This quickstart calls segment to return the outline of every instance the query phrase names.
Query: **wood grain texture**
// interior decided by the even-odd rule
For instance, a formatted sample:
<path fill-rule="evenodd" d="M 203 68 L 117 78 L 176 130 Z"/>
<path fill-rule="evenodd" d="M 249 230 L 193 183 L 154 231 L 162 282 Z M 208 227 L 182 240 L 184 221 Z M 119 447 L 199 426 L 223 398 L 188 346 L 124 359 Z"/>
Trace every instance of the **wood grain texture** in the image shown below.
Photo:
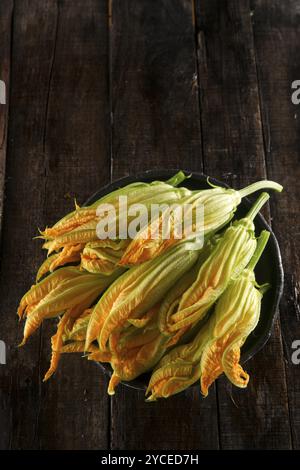
<path fill-rule="evenodd" d="M 15 349 L 20 339 L 22 327 L 17 328 L 16 311 L 18 300 L 33 282 L 36 270 L 44 255 L 40 242 L 31 240 L 39 228 L 51 223 L 73 207 L 73 196 L 78 195 L 79 203 L 110 179 L 109 152 L 109 129 L 107 14 L 106 2 L 92 1 L 23 1 L 16 1 L 14 17 L 12 88 L 7 175 L 7 184 L 2 246 L 1 293 L 1 335 L 9 347 L 8 364 L 1 379 L 1 433 L 4 448 L 64 449 L 107 448 L 108 412 L 108 399 L 100 390 L 105 388 L 105 380 L 96 367 L 79 357 L 65 357 L 60 371 L 49 383 L 41 384 L 42 377 L 48 367 L 50 350 L 50 335 L 54 330 L 46 323 L 40 335 L 36 333 L 22 350 Z"/>
<path fill-rule="evenodd" d="M 252 17 L 258 74 L 262 108 L 262 117 L 268 176 L 280 182 L 285 187 L 281 197 L 270 203 L 273 217 L 272 223 L 279 240 L 282 253 L 285 275 L 285 287 L 280 309 L 283 340 L 285 355 L 289 405 L 293 445 L 295 449 L 300 449 L 300 387 L 299 372 L 300 365 L 292 363 L 293 342 L 300 339 L 300 308 L 299 304 L 300 282 L 300 224 L 299 194 L 300 186 L 300 162 L 299 158 L 300 138 L 300 108 L 292 103 L 291 98 L 292 91 L 291 86 L 292 82 L 300 78 L 300 42 L 299 3 L 289 0 L 283 3 L 277 0 L 271 4 L 266 1 L 251 1 Z"/>
<path fill-rule="evenodd" d="M 202 169 L 197 87 L 197 75 L 195 63 L 192 0 L 158 0 L 152 1 L 112 0 L 111 37 L 112 65 L 112 111 L 113 161 L 114 177 L 138 172 L 150 168 L 160 167 L 167 168 L 176 167 Z"/>
<path fill-rule="evenodd" d="M 227 2 L 217 0 L 197 1 L 197 19 L 199 47 L 198 51 L 201 118 L 202 124 L 204 169 L 206 173 L 222 180 L 237 188 L 244 186 L 255 180 L 264 179 L 266 175 L 261 118 L 250 10 L 250 6 L 247 0 L 231 0 Z M 284 370 L 284 360 L 278 322 L 270 340 L 263 350 L 247 363 L 246 368 L 250 375 L 250 383 L 245 391 L 234 388 L 223 377 L 218 382 L 219 423 L 221 447 L 225 449 L 268 448 L 291 448 L 291 442 L 287 393 Z M 274 201 L 279 201 L 282 196 L 272 195 Z"/>
<path fill-rule="evenodd" d="M 12 22 L 13 0 L 5 0 L 0 3 L 0 42 L 1 46 L 0 53 L 0 80 L 4 83 L 6 95 L 6 103 L 0 104 L 0 234 L 1 232 L 2 219 L 3 211 L 4 187 L 5 179 L 6 152 L 7 142 L 8 115 L 9 103 L 10 77 L 11 55 L 11 44 Z"/>
<path fill-rule="evenodd" d="M 0 52 L 0 79 L 4 81 L 6 89 L 6 104 L 0 104 L 0 237 L 2 232 L 2 220 L 4 197 L 7 142 L 8 113 L 9 101 L 8 97 L 10 86 L 11 52 L 12 18 L 13 2 L 9 0 L 0 3 L 0 41 L 1 45 Z M 9 378 L 7 374 L 4 383 L 4 388 L 0 387 L 0 449 L 6 449 L 9 441 L 9 434 L 11 425 L 10 420 L 10 414 L 6 408 L 7 402 L 7 395 L 9 388 Z M 0 380 L 2 383 L 2 375 L 4 375 L 4 369 L 7 365 L 0 365 Z M 3 334 L 1 328 L 0 339 L 4 341 Z"/>
<path fill-rule="evenodd" d="M 47 85 L 50 74 L 52 51 L 55 40 L 56 5 L 50 1 L 41 6 L 40 2 L 25 1 L 16 1 L 14 7 L 14 17 L 13 24 L 10 111 L 6 176 L 6 196 L 4 210 L 1 252 L 0 295 L 1 335 L 7 346 L 7 365 L 1 368 L 1 403 L 2 411 L 1 428 L 2 444 L 4 448 L 36 448 L 36 430 L 37 406 L 39 401 L 40 383 L 39 371 L 37 367 L 40 347 L 38 334 L 23 350 L 17 348 L 21 336 L 22 328 L 17 324 L 16 309 L 20 298 L 33 282 L 35 269 L 41 258 L 40 247 L 31 241 L 42 218 L 44 194 L 43 128 L 47 99 Z M 40 32 L 40 25 L 42 18 L 46 20 L 44 30 Z"/>
<path fill-rule="evenodd" d="M 51 224 L 74 207 L 73 196 L 81 204 L 100 187 L 108 183 L 110 177 L 108 70 L 108 31 L 106 2 L 95 0 L 68 0 L 58 3 L 55 50 L 53 55 L 51 76 L 48 85 L 48 100 L 44 139 L 45 173 L 44 224 Z M 37 424 L 40 448 L 71 449 L 87 449 L 108 448 L 108 422 L 109 400 L 106 394 L 107 381 L 100 370 L 79 355 L 63 357 L 57 374 L 42 386 L 40 406 Z M 44 324 L 41 345 L 40 369 L 42 377 L 49 366 L 50 338 L 53 328 L 49 322 Z M 79 425 L 74 427 L 74 418 Z"/>
<path fill-rule="evenodd" d="M 193 5 L 190 1 L 169 0 L 156 2 L 120 0 L 113 1 L 111 34 L 112 54 L 112 96 L 113 130 L 112 139 L 113 161 L 112 174 L 114 178 L 138 172 L 150 168 L 180 167 L 201 170 L 202 166 L 197 85 L 197 77 L 194 44 Z M 112 400 L 111 417 L 111 448 L 116 449 L 189 449 L 218 448 L 217 409 L 214 391 L 205 402 L 200 397 L 199 390 L 190 390 L 172 399 L 151 404 L 144 402 L 144 394 L 120 386 Z"/>
<path fill-rule="evenodd" d="M 300 9 L 296 0 L 151 0 L 0 0 L 0 77 L 9 87 L 9 122 L 7 118 L 8 107 L 0 106 L 0 226 L 4 204 L 0 257 L 0 337 L 7 345 L 7 366 L 0 366 L 0 449 L 229 449 L 279 449 L 300 448 L 300 391 L 299 366 L 292 363 L 293 341 L 300 340 L 299 181 L 300 107 L 291 103 L 291 82 L 300 79 Z M 53 323 L 47 322 L 22 350 L 16 347 L 22 337 L 22 325 L 18 326 L 15 314 L 19 299 L 34 281 L 35 273 L 44 256 L 39 241 L 31 241 L 38 229 L 51 224 L 72 208 L 74 196 L 80 204 L 97 189 L 111 180 L 148 169 L 174 167 L 203 171 L 237 188 L 266 176 L 284 184 L 284 193 L 273 196 L 265 213 L 272 225 L 281 247 L 285 272 L 285 289 L 280 308 L 281 318 L 276 324 L 270 342 L 245 366 L 251 377 L 247 390 L 235 389 L 222 377 L 204 401 L 195 388 L 167 400 L 146 404 L 143 393 L 119 386 L 113 399 L 106 396 L 107 380 L 96 366 L 76 356 L 63 358 L 56 376 L 44 385 L 41 381 L 48 366 Z"/>

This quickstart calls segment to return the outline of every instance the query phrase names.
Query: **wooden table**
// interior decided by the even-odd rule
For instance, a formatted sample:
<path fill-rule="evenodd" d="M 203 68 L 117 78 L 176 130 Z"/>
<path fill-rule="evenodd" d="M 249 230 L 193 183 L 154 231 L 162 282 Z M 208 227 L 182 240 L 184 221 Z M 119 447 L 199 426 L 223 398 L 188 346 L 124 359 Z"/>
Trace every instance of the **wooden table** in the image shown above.
<path fill-rule="evenodd" d="M 300 78 L 300 0 L 108 0 L 0 0 L 0 79 L 5 81 L 9 93 L 7 105 L 0 105 L 0 207 L 3 212 L 1 238 L 0 337 L 7 344 L 7 365 L 0 365 L 0 448 L 25 449 L 279 449 L 300 448 L 300 366 L 292 363 L 292 341 L 300 339 L 299 274 L 300 107 L 291 103 L 292 82 Z M 281 247 L 285 271 L 285 288 L 278 321 L 268 344 L 246 365 L 252 379 L 246 390 L 233 389 L 225 379 L 220 378 L 207 399 L 202 399 L 196 388 L 164 401 L 146 405 L 143 394 L 120 386 L 112 399 L 106 395 L 107 380 L 95 365 L 76 356 L 64 358 L 55 377 L 45 384 L 40 382 L 49 362 L 49 339 L 53 329 L 51 322 L 45 323 L 39 333 L 34 335 L 25 348 L 17 349 L 22 333 L 15 314 L 18 301 L 34 280 L 34 274 L 44 255 L 39 241 L 31 241 L 37 230 L 51 224 L 72 208 L 74 195 L 81 203 L 98 188 L 114 179 L 148 169 L 176 167 L 202 172 L 216 177 L 236 188 L 266 177 L 284 184 L 284 193 L 272 197 L 269 217 Z"/>

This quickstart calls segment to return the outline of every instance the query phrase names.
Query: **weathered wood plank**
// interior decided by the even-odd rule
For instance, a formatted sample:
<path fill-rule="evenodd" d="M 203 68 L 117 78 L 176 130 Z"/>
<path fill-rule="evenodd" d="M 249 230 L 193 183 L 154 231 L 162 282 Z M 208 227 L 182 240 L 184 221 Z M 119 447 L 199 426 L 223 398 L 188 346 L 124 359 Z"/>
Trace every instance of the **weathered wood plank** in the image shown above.
<path fill-rule="evenodd" d="M 178 0 L 154 2 L 126 0 L 100 1 L 96 0 L 60 1 L 15 0 L 11 100 L 0 278 L 0 337 L 8 345 L 7 366 L 0 366 L 0 448 L 104 448 L 110 446 L 115 449 L 154 448 L 217 448 L 219 443 L 217 413 L 220 417 L 220 443 L 222 448 L 287 448 L 291 447 L 290 416 L 294 448 L 300 448 L 299 381 L 298 367 L 291 362 L 292 342 L 299 338 L 299 216 L 297 192 L 299 187 L 299 109 L 290 102 L 291 82 L 299 77 L 299 17 L 296 3 L 263 0 L 197 1 L 198 47 L 202 140 L 200 136 L 197 79 L 195 63 L 192 0 Z M 112 178 L 156 167 L 182 167 L 202 170 L 202 145 L 205 171 L 237 187 L 267 175 L 283 183 L 286 191 L 271 203 L 274 229 L 282 247 L 287 283 L 280 311 L 287 367 L 285 371 L 278 322 L 269 344 L 246 366 L 252 380 L 247 391 L 233 390 L 223 379 L 218 382 L 219 411 L 216 406 L 215 389 L 205 401 L 193 390 L 157 404 L 145 404 L 143 394 L 120 387 L 110 403 L 105 394 L 107 381 L 92 364 L 85 364 L 80 357 L 65 357 L 57 374 L 47 385 L 40 382 L 47 367 L 51 327 L 47 325 L 21 351 L 14 348 L 22 336 L 14 315 L 19 298 L 34 280 L 34 273 L 42 258 L 39 242 L 31 242 L 37 228 L 49 224 L 72 207 L 72 197 L 77 195 L 79 203 L 110 178 L 109 137 L 107 3 L 112 5 L 111 28 Z M 9 35 L 13 1 L 1 0 L 0 5 L 0 78 L 9 81 Z M 0 107 L 0 213 L 1 209 L 1 188 L 4 182 L 6 120 Z M 262 123 L 259 106 L 256 67 L 258 72 L 262 114 Z M 263 128 L 267 165 L 265 169 L 262 133 Z M 254 54 L 251 18 L 253 23 L 256 58 Z"/>
<path fill-rule="evenodd" d="M 7 345 L 7 365 L 1 369 L 1 438 L 3 448 L 36 448 L 36 422 L 40 391 L 40 379 L 37 365 L 39 354 L 39 335 L 35 335 L 26 348 L 20 349 L 16 347 L 20 340 L 22 329 L 18 324 L 15 312 L 20 298 L 34 280 L 34 272 L 41 257 L 40 247 L 31 240 L 42 219 L 44 195 L 44 168 L 43 145 L 44 122 L 47 100 L 47 85 L 50 75 L 52 54 L 55 38 L 56 4 L 51 1 L 42 2 L 29 1 L 15 1 L 14 9 L 10 107 L 6 177 L 6 186 L 2 236 L 1 257 L 0 288 L 1 337 Z M 39 28 L 43 21 L 44 28 Z"/>
<path fill-rule="evenodd" d="M 50 350 L 50 335 L 54 330 L 46 323 L 41 334 L 34 335 L 23 349 L 16 349 L 22 333 L 14 313 L 20 298 L 34 280 L 36 270 L 45 255 L 41 249 L 41 242 L 31 240 L 38 228 L 51 223 L 73 207 L 73 196 L 78 196 L 78 202 L 82 202 L 100 186 L 110 180 L 109 150 L 108 61 L 107 4 L 96 0 L 80 1 L 55 1 L 16 0 L 14 18 L 12 87 L 7 170 L 7 185 L 3 232 L 1 282 L 1 336 L 9 346 L 7 363 L 1 382 L 0 392 L 1 426 L 1 445 L 5 448 L 63 449 L 106 448 L 108 435 L 108 399 L 101 389 L 105 389 L 105 380 L 96 368 L 79 357 L 65 357 L 58 374 L 45 384 L 40 382 L 48 366 Z"/>
<path fill-rule="evenodd" d="M 110 152 L 109 148 L 110 128 L 108 81 L 108 18 L 107 3 L 96 0 L 66 0 L 58 4 L 56 44 L 51 76 L 48 85 L 48 101 L 44 140 L 45 170 L 45 191 L 43 223 L 51 224 L 74 207 L 73 196 L 81 203 L 103 185 L 110 181 Z M 108 424 L 109 400 L 105 392 L 107 385 L 106 379 L 96 365 L 87 361 L 78 355 L 74 357 L 68 355 L 63 357 L 57 374 L 42 386 L 37 429 L 40 447 L 54 449 L 96 449 L 108 447 Z M 42 377 L 49 367 L 50 337 L 53 332 L 51 325 L 44 323 L 42 335 L 40 369 Z M 73 425 L 75 416 L 77 425 Z"/>
<path fill-rule="evenodd" d="M 197 4 L 199 74 L 200 88 L 204 167 L 207 174 L 217 177 L 238 188 L 266 176 L 258 90 L 249 1 L 231 0 L 227 2 L 216 0 L 201 0 Z M 290 448 L 291 444 L 286 384 L 284 374 L 284 361 L 278 322 L 270 339 L 264 350 L 255 356 L 246 366 L 251 378 L 247 390 L 243 391 L 231 387 L 223 377 L 218 382 L 218 392 L 221 447 L 226 449 L 265 448 Z M 276 203 L 281 197 L 272 195 Z"/>
<path fill-rule="evenodd" d="M 152 2 L 125 0 L 112 0 L 112 67 L 113 167 L 114 177 L 157 167 L 169 168 L 173 167 L 202 169 L 201 150 L 198 119 L 197 84 L 194 50 L 194 34 L 192 20 L 192 0 L 156 1 Z"/>
<path fill-rule="evenodd" d="M 7 0 L 0 3 L 0 41 L 1 45 L 0 54 L 0 79 L 5 83 L 5 104 L 0 104 L 0 234 L 1 236 L 4 196 L 7 141 L 8 114 L 9 102 L 10 77 L 11 61 L 11 45 L 13 0 Z M 0 449 L 4 449 L 7 447 L 9 440 L 10 416 L 6 409 L 6 405 L 7 399 L 5 395 L 8 387 L 7 378 L 5 384 L 7 388 L 2 390 L 2 377 L 7 369 L 7 365 L 1 364 L 0 369 Z M 0 340 L 4 341 L 4 336 L 3 331 L 1 328 Z"/>
<path fill-rule="evenodd" d="M 300 235 L 299 220 L 300 216 L 299 199 L 300 163 L 299 159 L 300 137 L 300 114 L 299 105 L 292 104 L 291 97 L 292 92 L 291 85 L 294 80 L 299 80 L 300 74 L 299 58 L 300 44 L 299 3 L 290 0 L 283 2 L 276 0 L 271 3 L 261 0 L 254 0 L 251 4 L 257 66 L 262 107 L 262 116 L 268 176 L 273 179 L 280 181 L 284 187 L 284 192 L 271 206 L 273 217 L 272 223 L 275 231 L 278 236 L 282 252 L 285 275 L 285 287 L 280 309 L 281 315 L 281 322 L 285 354 L 290 416 L 293 441 L 294 448 L 300 449 L 300 412 L 299 408 L 300 398 L 299 364 L 292 363 L 293 342 L 300 339 L 300 314 L 299 302 L 300 280 Z"/>
<path fill-rule="evenodd" d="M 0 56 L 0 67 L 1 93 L 4 102 L 0 101 L 0 232 L 2 221 L 4 192 L 5 172 L 6 157 L 7 137 L 8 119 L 10 79 L 11 53 L 11 33 L 13 4 L 13 0 L 4 0 L 0 5 L 0 41 L 1 45 Z"/>
<path fill-rule="evenodd" d="M 202 166 L 194 40 L 193 6 L 191 1 L 173 0 L 156 2 L 125 0 L 112 1 L 112 98 L 113 128 L 112 141 L 113 159 L 112 174 L 114 178 L 152 168 L 180 167 L 201 170 Z M 112 400 L 111 448 L 116 449 L 198 449 L 218 447 L 217 410 L 214 392 L 205 402 L 201 400 L 199 390 L 190 390 L 169 400 L 150 404 L 144 403 L 144 394 L 120 386 Z"/>

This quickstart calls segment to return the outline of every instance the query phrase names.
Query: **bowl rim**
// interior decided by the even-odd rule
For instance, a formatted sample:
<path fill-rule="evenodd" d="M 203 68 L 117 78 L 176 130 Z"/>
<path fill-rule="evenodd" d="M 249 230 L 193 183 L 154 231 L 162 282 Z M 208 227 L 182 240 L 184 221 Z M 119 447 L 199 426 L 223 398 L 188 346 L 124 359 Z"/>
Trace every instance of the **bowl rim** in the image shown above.
<path fill-rule="evenodd" d="M 247 351 L 241 351 L 241 363 L 243 364 L 249 360 L 263 348 L 268 341 L 272 333 L 275 322 L 279 314 L 279 306 L 284 287 L 284 273 L 280 248 L 276 237 L 271 227 L 261 213 L 258 213 L 256 217 L 264 227 L 264 228 L 270 232 L 269 247 L 272 251 L 272 255 L 275 256 L 276 276 L 275 275 L 276 284 L 274 287 L 275 294 L 272 300 L 270 309 L 272 312 L 268 319 L 265 331 Z M 117 179 L 101 187 L 95 192 L 84 202 L 83 206 L 87 206 L 91 204 L 108 193 L 132 183 L 139 181 L 149 180 L 154 181 L 163 181 L 170 178 L 179 171 L 182 171 L 192 179 L 197 180 L 201 183 L 208 180 L 214 185 L 229 188 L 229 185 L 213 177 L 208 176 L 203 173 L 191 170 L 174 168 L 172 169 L 151 169 L 132 175 L 128 175 Z M 137 390 L 146 390 L 146 386 L 143 380 L 138 377 L 130 382 L 121 381 L 122 384 L 129 388 Z M 96 362 L 95 364 L 102 369 L 105 375 L 110 378 L 112 374 L 112 370 L 110 365 L 105 363 Z M 242 203 L 250 209 L 252 203 L 248 197 L 244 197 Z"/>

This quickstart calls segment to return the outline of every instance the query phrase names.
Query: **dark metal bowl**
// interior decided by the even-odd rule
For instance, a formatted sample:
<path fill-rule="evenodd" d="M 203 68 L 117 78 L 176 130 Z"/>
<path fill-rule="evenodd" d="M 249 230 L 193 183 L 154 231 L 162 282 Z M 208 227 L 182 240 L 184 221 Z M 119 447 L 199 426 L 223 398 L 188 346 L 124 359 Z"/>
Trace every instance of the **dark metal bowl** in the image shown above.
<path fill-rule="evenodd" d="M 284 279 L 280 250 L 275 235 L 262 215 L 258 214 L 255 219 L 256 236 L 264 229 L 270 231 L 271 235 L 265 250 L 256 267 L 255 272 L 256 278 L 259 284 L 270 283 L 271 287 L 263 297 L 260 319 L 257 326 L 247 339 L 242 348 L 241 362 L 244 363 L 255 355 L 267 342 L 271 334 L 274 322 L 277 316 L 279 303 L 283 291 Z M 100 189 L 86 201 L 85 205 L 89 205 L 110 192 L 134 182 L 140 181 L 149 182 L 155 180 L 166 180 L 180 170 L 153 170 L 147 171 L 136 176 L 131 176 L 120 179 Z M 190 189 L 205 189 L 209 187 L 206 175 L 196 173 L 184 170 L 186 174 L 193 175 L 182 184 Z M 145 390 L 149 379 L 149 374 L 144 374 L 130 382 L 121 382 L 125 385 L 133 389 Z M 257 193 L 251 197 L 251 202 L 247 197 L 243 199 L 236 212 L 235 217 L 240 218 L 244 216 L 251 206 L 252 201 L 257 197 Z M 112 372 L 110 365 L 98 363 L 106 375 L 111 376 Z M 209 178 L 212 183 L 220 186 L 227 187 L 227 185 L 213 178 Z"/>

